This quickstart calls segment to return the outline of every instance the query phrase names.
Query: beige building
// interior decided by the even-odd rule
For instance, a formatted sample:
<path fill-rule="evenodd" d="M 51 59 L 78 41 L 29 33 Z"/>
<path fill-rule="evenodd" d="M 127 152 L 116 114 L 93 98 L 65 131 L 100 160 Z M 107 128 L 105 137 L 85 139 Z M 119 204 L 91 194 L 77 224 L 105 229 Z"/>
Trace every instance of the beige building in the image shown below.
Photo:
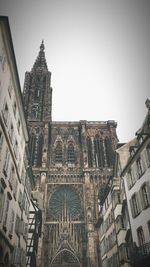
<path fill-rule="evenodd" d="M 9 25 L 7 17 L 0 17 L 0 266 L 10 267 L 11 266 L 19 266 L 21 267 L 26 266 L 26 247 L 27 237 L 28 217 L 31 191 L 30 168 L 28 164 L 28 146 L 27 148 L 28 136 L 22 102 L 22 98 L 19 81 L 17 69 L 13 47 Z"/>

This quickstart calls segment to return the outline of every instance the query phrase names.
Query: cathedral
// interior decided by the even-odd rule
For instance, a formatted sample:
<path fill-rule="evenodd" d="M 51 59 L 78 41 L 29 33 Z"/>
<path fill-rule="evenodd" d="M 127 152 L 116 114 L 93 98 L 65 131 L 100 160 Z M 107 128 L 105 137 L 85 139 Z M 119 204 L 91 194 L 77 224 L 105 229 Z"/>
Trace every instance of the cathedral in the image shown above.
<path fill-rule="evenodd" d="M 101 266 L 100 261 L 100 255 L 99 238 L 97 225 L 100 209 L 98 200 L 103 191 L 106 184 L 113 176 L 114 154 L 118 141 L 116 133 L 116 122 L 111 120 L 105 121 L 88 121 L 84 120 L 78 121 L 53 121 L 52 116 L 52 100 L 51 73 L 48 69 L 46 61 L 44 43 L 42 42 L 40 46 L 40 50 L 33 66 L 30 72 L 26 72 L 23 93 L 24 107 L 30 139 L 31 161 L 36 186 L 36 190 L 40 192 L 43 200 L 42 221 L 42 232 L 41 239 L 39 243 L 38 260 L 38 266 L 43 267 L 96 267 Z"/>

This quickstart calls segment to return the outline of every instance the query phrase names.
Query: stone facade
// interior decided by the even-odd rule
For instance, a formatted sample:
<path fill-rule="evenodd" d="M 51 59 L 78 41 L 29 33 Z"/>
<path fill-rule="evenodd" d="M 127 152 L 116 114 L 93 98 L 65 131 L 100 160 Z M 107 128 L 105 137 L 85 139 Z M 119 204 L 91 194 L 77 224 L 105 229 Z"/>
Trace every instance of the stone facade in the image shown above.
<path fill-rule="evenodd" d="M 57 266 L 96 267 L 100 266 L 100 257 L 98 236 L 97 229 L 95 226 L 99 213 L 98 196 L 113 173 L 114 153 L 117 144 L 116 125 L 115 121 L 90 121 L 68 122 L 54 122 L 51 117 L 52 109 L 52 101 L 51 74 L 48 70 L 45 58 L 44 45 L 42 42 L 38 56 L 31 71 L 26 73 L 23 97 L 28 127 L 30 135 L 31 156 L 33 171 L 35 177 L 37 190 L 41 192 L 43 197 L 43 203 L 42 218 L 43 218 L 41 242 L 39 244 L 39 254 L 38 266 L 52 267 Z"/>

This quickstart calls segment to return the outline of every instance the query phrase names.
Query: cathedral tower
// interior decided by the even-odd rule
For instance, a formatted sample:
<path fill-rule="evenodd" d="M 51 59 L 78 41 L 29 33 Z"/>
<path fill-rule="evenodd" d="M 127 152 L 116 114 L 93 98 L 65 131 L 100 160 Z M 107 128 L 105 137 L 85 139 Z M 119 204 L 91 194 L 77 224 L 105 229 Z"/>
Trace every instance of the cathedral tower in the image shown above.
<path fill-rule="evenodd" d="M 38 168 L 42 166 L 46 166 L 47 158 L 47 148 L 48 126 L 51 121 L 52 97 L 51 78 L 51 74 L 48 70 L 46 62 L 44 48 L 44 44 L 42 40 L 39 53 L 31 71 L 30 72 L 26 72 L 25 77 L 24 89 L 23 93 L 25 114 L 28 124 L 29 133 L 30 137 L 31 155 L 31 163 L 34 168 Z"/>
<path fill-rule="evenodd" d="M 116 123 L 113 121 L 101 121 L 57 122 L 51 121 L 51 100 L 52 90 L 50 86 L 50 80 L 51 74 L 48 72 L 44 53 L 44 45 L 42 43 L 38 57 L 31 72 L 27 72 L 25 78 L 24 97 L 25 109 L 31 140 L 33 170 L 37 184 L 37 188 L 43 196 L 44 203 L 43 208 L 43 237 L 38 261 L 40 267 L 100 267 L 100 259 L 99 242 L 96 223 L 99 214 L 98 197 L 108 180 L 112 177 L 113 173 L 114 152 L 117 143 L 116 128 Z"/>

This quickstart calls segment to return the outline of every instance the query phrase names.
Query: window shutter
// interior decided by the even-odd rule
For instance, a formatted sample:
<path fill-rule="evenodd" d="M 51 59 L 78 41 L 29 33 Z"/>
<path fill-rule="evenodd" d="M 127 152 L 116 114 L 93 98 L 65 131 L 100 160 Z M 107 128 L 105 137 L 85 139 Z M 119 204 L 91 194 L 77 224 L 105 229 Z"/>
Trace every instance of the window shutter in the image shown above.
<path fill-rule="evenodd" d="M 146 182 L 148 197 L 147 195 L 148 199 L 150 205 L 150 183 L 148 181 Z"/>
<path fill-rule="evenodd" d="M 5 200 L 5 196 L 2 188 L 0 188 L 0 221 L 1 223 L 3 216 L 4 208 L 5 204 L 4 206 Z"/>
<path fill-rule="evenodd" d="M 134 217 L 135 219 L 135 215 L 133 206 L 132 199 L 130 199 L 129 203 L 130 201 L 130 206 L 133 219 Z"/>
<path fill-rule="evenodd" d="M 137 191 L 136 194 L 136 198 L 138 209 L 139 214 L 141 211 L 141 206 L 139 200 L 139 195 Z"/>
<path fill-rule="evenodd" d="M 141 206 L 142 210 L 143 208 L 144 210 L 145 206 L 143 198 L 142 190 L 141 187 L 138 193 Z"/>

